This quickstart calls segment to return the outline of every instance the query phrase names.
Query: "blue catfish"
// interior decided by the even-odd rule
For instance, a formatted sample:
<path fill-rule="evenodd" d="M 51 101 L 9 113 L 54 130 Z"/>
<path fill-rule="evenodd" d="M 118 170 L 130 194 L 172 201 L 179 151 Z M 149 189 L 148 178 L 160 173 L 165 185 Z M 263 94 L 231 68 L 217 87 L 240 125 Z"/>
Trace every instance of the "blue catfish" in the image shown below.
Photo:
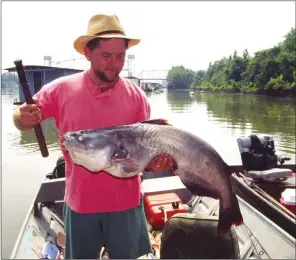
<path fill-rule="evenodd" d="M 218 235 L 222 235 L 229 231 L 232 224 L 239 225 L 243 223 L 243 219 L 237 198 L 233 191 L 230 179 L 231 172 L 229 167 L 223 160 L 216 150 L 205 141 L 191 133 L 170 125 L 166 120 L 156 119 L 130 125 L 117 126 L 100 129 L 90 129 L 78 131 L 71 131 L 64 134 L 64 146 L 69 153 L 72 161 L 76 164 L 84 167 L 93 172 L 104 171 L 118 178 L 126 178 L 134 176 L 143 171 L 155 156 L 163 154 L 169 154 L 174 160 L 177 168 L 174 172 L 189 191 L 194 195 L 212 197 L 210 198 L 219 199 L 220 205 L 219 212 Z"/>

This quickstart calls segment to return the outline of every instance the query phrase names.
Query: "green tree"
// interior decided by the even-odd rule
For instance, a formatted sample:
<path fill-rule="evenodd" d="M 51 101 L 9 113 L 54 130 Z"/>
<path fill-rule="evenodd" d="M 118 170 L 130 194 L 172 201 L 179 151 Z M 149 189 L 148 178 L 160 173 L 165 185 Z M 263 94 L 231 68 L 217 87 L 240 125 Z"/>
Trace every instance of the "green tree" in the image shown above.
<path fill-rule="evenodd" d="M 230 91 L 228 90 L 247 92 L 262 92 L 283 95 L 281 94 L 296 93 L 296 31 L 293 27 L 284 37 L 284 41 L 277 44 L 274 47 L 257 51 L 252 57 L 246 48 L 243 52 L 241 57 L 236 50 L 230 55 L 221 58 L 215 61 L 210 62 L 206 70 L 198 70 L 195 72 L 182 66 L 174 66 L 169 72 L 168 77 L 169 87 L 174 88 L 199 88 L 217 91 L 215 90 Z"/>
<path fill-rule="evenodd" d="M 173 88 L 184 89 L 189 88 L 189 87 L 193 81 L 195 76 L 195 74 L 192 70 L 188 69 L 187 69 L 183 66 L 174 66 L 169 70 L 167 78 L 168 84 L 168 88 Z"/>

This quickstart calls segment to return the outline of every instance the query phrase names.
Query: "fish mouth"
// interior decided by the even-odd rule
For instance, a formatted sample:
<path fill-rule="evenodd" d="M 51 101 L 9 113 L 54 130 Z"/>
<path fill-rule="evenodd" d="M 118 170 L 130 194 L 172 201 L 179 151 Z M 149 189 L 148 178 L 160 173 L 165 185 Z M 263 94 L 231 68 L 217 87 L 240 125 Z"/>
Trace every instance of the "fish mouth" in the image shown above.
<path fill-rule="evenodd" d="M 110 159 L 113 153 L 114 153 L 115 147 L 111 141 L 101 142 L 100 144 L 96 144 L 91 142 L 85 142 L 82 137 L 82 135 L 76 135 L 75 132 L 69 132 L 63 135 L 63 145 L 66 151 L 68 152 L 73 163 L 84 167 L 92 172 L 97 172 L 102 170 L 110 164 Z"/>
<path fill-rule="evenodd" d="M 74 163 L 76 163 L 76 156 L 74 155 L 78 155 L 77 156 L 82 153 L 84 153 L 88 150 L 83 151 L 83 149 L 77 145 L 73 145 L 72 139 L 70 134 L 69 133 L 65 133 L 63 137 L 63 144 L 64 150 L 68 152 L 70 155 L 70 156 Z"/>
<path fill-rule="evenodd" d="M 103 150 L 95 150 L 88 151 L 76 148 L 74 148 L 68 149 L 69 154 L 71 159 L 74 164 L 82 166 L 92 172 L 98 172 L 106 168 L 110 163 L 110 158 L 114 151 L 114 148 L 110 146 L 111 147 L 107 147 Z"/>

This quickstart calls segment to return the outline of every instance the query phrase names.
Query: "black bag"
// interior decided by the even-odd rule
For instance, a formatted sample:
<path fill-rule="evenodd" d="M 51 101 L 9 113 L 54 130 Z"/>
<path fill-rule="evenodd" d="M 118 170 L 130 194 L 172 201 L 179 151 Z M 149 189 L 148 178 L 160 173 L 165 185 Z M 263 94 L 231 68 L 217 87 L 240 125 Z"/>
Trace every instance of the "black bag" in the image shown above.
<path fill-rule="evenodd" d="M 277 157 L 275 153 L 274 144 L 274 142 L 267 137 L 265 137 L 265 139 L 263 143 L 261 143 L 257 135 L 250 135 L 252 146 L 251 144 L 250 150 L 251 151 L 242 153 L 242 161 L 245 169 L 249 171 L 250 170 L 259 170 L 259 171 L 271 169 L 277 167 Z"/>
<path fill-rule="evenodd" d="M 192 213 L 178 213 L 166 221 L 163 231 L 161 240 L 160 255 L 160 259 L 239 259 L 239 246 L 235 228 L 232 226 L 230 230 L 225 236 L 217 236 L 218 216 L 204 216 Z"/>

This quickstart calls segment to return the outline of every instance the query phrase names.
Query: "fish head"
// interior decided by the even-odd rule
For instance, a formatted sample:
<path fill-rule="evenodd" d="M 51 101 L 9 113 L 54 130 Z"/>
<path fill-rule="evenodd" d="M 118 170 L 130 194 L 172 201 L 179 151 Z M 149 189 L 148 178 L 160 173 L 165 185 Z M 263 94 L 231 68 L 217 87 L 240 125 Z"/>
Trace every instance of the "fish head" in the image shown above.
<path fill-rule="evenodd" d="M 115 150 L 117 139 L 116 133 L 109 131 L 97 129 L 91 130 L 72 131 L 68 132 L 63 135 L 64 141 L 64 148 L 68 151 L 72 161 L 76 164 L 84 167 L 92 172 L 97 172 L 103 170 L 110 161 L 110 159 L 113 154 Z"/>

